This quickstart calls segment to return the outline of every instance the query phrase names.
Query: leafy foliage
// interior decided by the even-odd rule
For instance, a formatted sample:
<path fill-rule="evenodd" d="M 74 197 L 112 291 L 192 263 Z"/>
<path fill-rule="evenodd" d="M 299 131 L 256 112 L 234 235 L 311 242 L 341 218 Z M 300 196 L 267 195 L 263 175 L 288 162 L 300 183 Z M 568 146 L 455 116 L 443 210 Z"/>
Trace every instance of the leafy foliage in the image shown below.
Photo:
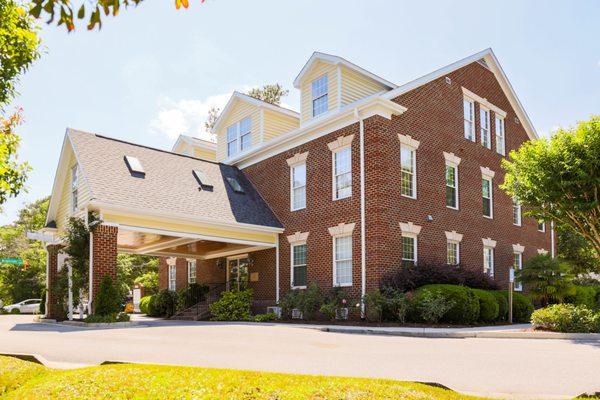
<path fill-rule="evenodd" d="M 217 301 L 209 305 L 209 309 L 212 315 L 211 319 L 219 321 L 246 321 L 250 319 L 252 302 L 253 298 L 253 293 L 252 289 L 246 289 L 244 290 L 231 290 L 223 292 Z"/>
<path fill-rule="evenodd" d="M 119 290 L 123 296 L 133 289 L 134 284 L 138 282 L 144 285 L 147 294 L 158 293 L 158 258 L 150 256 L 143 255 L 127 254 L 123 253 L 117 255 L 117 280 L 119 284 Z"/>
<path fill-rule="evenodd" d="M 527 260 L 521 270 L 517 272 L 516 277 L 527 286 L 533 299 L 541 302 L 543 306 L 553 303 L 559 303 L 564 301 L 565 297 L 575 293 L 575 289 L 572 283 L 573 276 L 570 273 L 568 264 L 547 255 L 540 254 Z"/>
<path fill-rule="evenodd" d="M 177 292 L 171 291 L 167 289 L 161 291 L 157 294 L 152 296 L 151 300 L 149 304 L 149 314 L 152 316 L 170 317 L 176 314 L 178 310 L 179 302 L 179 296 Z"/>
<path fill-rule="evenodd" d="M 178 292 L 179 298 L 178 311 L 188 308 L 196 304 L 205 299 L 206 294 L 209 292 L 209 286 L 197 283 L 193 283 L 188 285 L 188 287 Z"/>
<path fill-rule="evenodd" d="M 141 297 L 139 305 L 140 311 L 141 313 L 149 315 L 149 305 L 152 300 L 152 295 Z"/>
<path fill-rule="evenodd" d="M 99 288 L 94 301 L 95 305 L 94 308 L 94 312 L 96 315 L 105 316 L 118 313 L 122 310 L 121 302 L 122 298 L 118 289 L 109 275 L 103 275 Z"/>
<path fill-rule="evenodd" d="M 89 323 L 109 323 L 126 322 L 130 321 L 130 316 L 126 313 L 121 312 L 117 313 L 113 313 L 104 315 L 99 315 L 97 314 L 88 316 L 84 320 L 84 322 Z"/>
<path fill-rule="evenodd" d="M 258 314 L 253 317 L 253 321 L 256 322 L 272 322 L 277 320 L 278 318 L 276 314 L 274 313 L 266 313 L 262 314 Z"/>
<path fill-rule="evenodd" d="M 600 259 L 594 247 L 582 236 L 575 231 L 570 226 L 563 224 L 556 224 L 555 229 L 556 232 L 557 256 L 568 263 L 573 274 L 578 275 L 589 273 L 600 272 Z"/>
<path fill-rule="evenodd" d="M 470 289 L 478 298 L 480 307 L 479 320 L 485 322 L 489 322 L 497 320 L 499 315 L 499 304 L 495 296 L 491 292 L 479 289 Z"/>
<path fill-rule="evenodd" d="M 556 304 L 534 311 L 531 317 L 531 321 L 535 328 L 561 332 L 574 332 L 579 333 L 600 332 L 600 313 L 596 313 L 584 306 L 577 306 L 570 304 Z"/>
<path fill-rule="evenodd" d="M 503 294 L 503 292 L 499 291 L 489 291 L 495 298 L 498 305 L 498 312 L 497 321 L 508 321 L 508 300 L 507 295 Z"/>
<path fill-rule="evenodd" d="M 363 301 L 365 305 L 365 316 L 368 321 L 373 322 L 381 322 L 383 317 L 383 311 L 385 306 L 386 300 L 382 293 L 378 290 L 374 290 L 365 294 Z"/>
<path fill-rule="evenodd" d="M 538 219 L 552 220 L 570 227 L 593 247 L 596 254 L 600 254 L 600 116 L 593 116 L 587 121 L 579 122 L 576 127 L 560 129 L 549 139 L 540 139 L 524 143 L 517 151 L 510 152 L 510 160 L 503 160 L 503 166 L 506 171 L 505 180 L 502 187 L 510 196 L 518 199 L 524 206 L 525 214 Z"/>
<path fill-rule="evenodd" d="M 266 102 L 275 105 L 279 105 L 281 101 L 281 98 L 286 96 L 289 92 L 289 90 L 283 88 L 282 84 L 277 83 L 273 84 L 269 84 L 265 85 L 261 88 L 254 88 L 250 90 L 247 94 L 252 97 Z"/>
<path fill-rule="evenodd" d="M 425 306 L 422 305 L 424 296 L 427 296 L 428 300 L 433 302 L 430 295 L 425 294 L 429 292 L 438 292 L 445 300 L 445 304 L 452 304 L 452 307 L 448 308 L 442 315 L 439 320 L 444 322 L 462 324 L 471 324 L 476 322 L 479 318 L 480 307 L 478 298 L 469 288 L 455 285 L 439 284 L 434 284 L 421 287 L 415 293 L 413 299 L 413 309 L 422 310 Z"/>
<path fill-rule="evenodd" d="M 533 304 L 530 298 L 520 293 L 513 292 L 513 322 L 520 322 L 522 323 L 529 322 L 531 315 L 534 310 Z M 499 293 L 506 299 L 507 309 L 507 316 L 508 314 L 508 293 L 505 289 L 501 291 L 496 291 Z"/>
<path fill-rule="evenodd" d="M 17 158 L 17 152 L 20 142 L 20 137 L 15 132 L 16 127 L 22 122 L 21 111 L 18 111 L 7 118 L 0 116 L 0 205 L 6 202 L 9 197 L 14 197 L 19 194 L 23 187 L 31 168 L 27 162 L 19 162 Z"/>
<path fill-rule="evenodd" d="M 415 307 L 423 321 L 432 324 L 436 323 L 443 318 L 445 314 L 453 308 L 456 303 L 452 300 L 448 300 L 441 290 L 437 289 L 431 289 L 433 290 L 424 289 L 415 304 Z"/>
<path fill-rule="evenodd" d="M 600 304 L 598 304 L 597 299 L 598 294 L 600 294 L 600 287 L 575 285 L 574 288 L 574 293 L 566 296 L 565 298 L 565 302 L 578 306 L 585 306 L 590 309 L 595 309 L 600 308 Z"/>

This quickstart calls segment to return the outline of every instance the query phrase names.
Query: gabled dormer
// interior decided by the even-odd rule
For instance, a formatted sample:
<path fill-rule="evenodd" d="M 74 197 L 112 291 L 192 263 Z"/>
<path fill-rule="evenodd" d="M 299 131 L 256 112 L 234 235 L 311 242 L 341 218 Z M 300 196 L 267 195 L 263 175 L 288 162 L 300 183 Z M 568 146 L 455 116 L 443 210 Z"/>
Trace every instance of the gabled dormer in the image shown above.
<path fill-rule="evenodd" d="M 229 159 L 246 152 L 260 144 L 299 127 L 299 114 L 289 109 L 268 103 L 235 91 L 217 120 L 213 129 L 217 137 L 217 162 Z"/>
<path fill-rule="evenodd" d="M 314 52 L 294 81 L 294 86 L 301 91 L 301 125 L 327 113 L 339 110 L 344 106 L 371 95 L 396 88 L 396 85 L 340 57 L 318 52 Z"/>
<path fill-rule="evenodd" d="M 184 135 L 180 135 L 177 140 L 172 149 L 172 152 L 191 156 L 197 158 L 210 161 L 216 161 L 216 150 L 217 146 L 216 143 L 190 136 Z"/>

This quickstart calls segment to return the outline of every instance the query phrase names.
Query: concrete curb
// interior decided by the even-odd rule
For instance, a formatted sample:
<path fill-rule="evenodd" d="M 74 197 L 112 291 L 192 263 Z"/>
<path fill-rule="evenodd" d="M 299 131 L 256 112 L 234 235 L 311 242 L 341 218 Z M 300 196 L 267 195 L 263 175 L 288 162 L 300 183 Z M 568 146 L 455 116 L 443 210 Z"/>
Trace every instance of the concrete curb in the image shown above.
<path fill-rule="evenodd" d="M 57 322 L 56 320 L 46 319 L 35 321 L 35 323 L 51 325 L 58 325 L 62 326 L 75 327 L 85 329 L 117 329 L 134 327 L 149 326 L 141 321 L 130 321 L 126 322 L 106 323 L 88 323 L 80 321 L 63 321 Z"/>
<path fill-rule="evenodd" d="M 22 360 L 31 362 L 46 366 L 48 366 L 48 362 L 45 358 L 40 355 L 36 354 L 19 353 L 5 352 L 0 352 L 0 356 L 11 357 L 16 358 Z"/>
<path fill-rule="evenodd" d="M 568 333 L 546 332 L 494 331 L 456 332 L 446 332 L 424 331 L 420 332 L 410 331 L 395 331 L 372 328 L 356 329 L 351 329 L 326 327 L 319 329 L 324 332 L 371 335 L 380 335 L 410 337 L 435 338 L 486 338 L 509 339 L 556 339 L 567 340 L 590 341 L 600 341 L 600 333 Z"/>

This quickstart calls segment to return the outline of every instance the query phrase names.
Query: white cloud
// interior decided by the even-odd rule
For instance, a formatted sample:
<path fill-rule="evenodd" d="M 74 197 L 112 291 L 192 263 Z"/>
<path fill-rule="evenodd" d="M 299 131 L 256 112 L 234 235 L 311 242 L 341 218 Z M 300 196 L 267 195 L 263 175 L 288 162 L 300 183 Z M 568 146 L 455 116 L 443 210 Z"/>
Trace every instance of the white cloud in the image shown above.
<path fill-rule="evenodd" d="M 176 101 L 168 97 L 163 97 L 158 100 L 158 106 L 159 110 L 157 116 L 150 121 L 149 128 L 152 133 L 165 136 L 169 139 L 174 140 L 181 134 L 184 134 L 197 137 L 204 139 L 210 139 L 211 135 L 206 130 L 204 125 L 209 111 L 213 106 L 222 110 L 233 93 L 229 92 L 212 96 L 202 100 L 194 99 L 184 99 Z M 247 90 L 246 86 L 241 90 Z"/>

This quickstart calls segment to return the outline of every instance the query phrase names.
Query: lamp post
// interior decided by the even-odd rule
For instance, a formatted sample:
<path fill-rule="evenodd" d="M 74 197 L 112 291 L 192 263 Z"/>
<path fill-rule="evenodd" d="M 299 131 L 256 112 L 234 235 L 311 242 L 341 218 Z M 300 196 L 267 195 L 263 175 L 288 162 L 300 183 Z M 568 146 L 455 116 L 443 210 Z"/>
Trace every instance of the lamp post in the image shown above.
<path fill-rule="evenodd" d="M 513 267 L 509 268 L 509 278 L 508 299 L 508 307 L 509 305 L 508 312 L 508 320 L 509 324 L 513 324 L 513 293 L 514 287 L 515 271 Z"/>

